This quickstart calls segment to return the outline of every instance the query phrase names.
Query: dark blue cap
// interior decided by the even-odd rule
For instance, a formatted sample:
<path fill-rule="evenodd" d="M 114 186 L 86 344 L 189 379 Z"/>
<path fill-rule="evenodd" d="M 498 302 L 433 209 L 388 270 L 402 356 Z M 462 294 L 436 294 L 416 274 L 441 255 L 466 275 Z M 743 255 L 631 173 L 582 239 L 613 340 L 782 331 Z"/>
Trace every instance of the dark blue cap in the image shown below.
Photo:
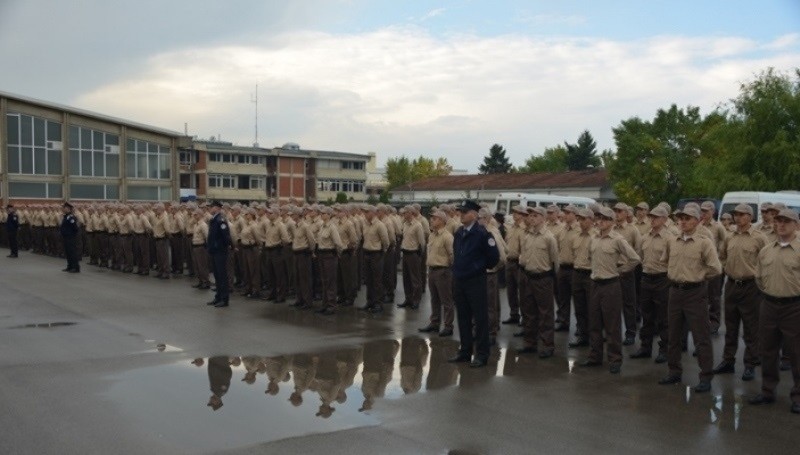
<path fill-rule="evenodd" d="M 464 200 L 457 206 L 457 210 L 461 212 L 471 211 L 469 210 L 479 211 L 481 208 L 479 204 L 474 201 L 470 200 Z"/>

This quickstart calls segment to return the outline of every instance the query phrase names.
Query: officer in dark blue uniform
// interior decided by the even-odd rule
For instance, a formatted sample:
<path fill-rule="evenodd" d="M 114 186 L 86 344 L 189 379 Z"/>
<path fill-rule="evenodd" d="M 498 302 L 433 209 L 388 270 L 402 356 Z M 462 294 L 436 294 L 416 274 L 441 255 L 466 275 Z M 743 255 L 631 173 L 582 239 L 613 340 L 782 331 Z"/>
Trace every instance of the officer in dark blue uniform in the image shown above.
<path fill-rule="evenodd" d="M 64 215 L 60 227 L 60 231 L 63 241 L 65 254 L 67 261 L 67 268 L 62 270 L 71 273 L 80 273 L 80 267 L 79 263 L 80 259 L 77 246 L 78 242 L 78 235 L 80 231 L 79 223 L 73 212 L 73 207 L 69 202 L 65 202 L 62 208 Z"/>
<path fill-rule="evenodd" d="M 458 355 L 448 360 L 452 362 L 470 362 L 470 368 L 484 367 L 488 363 L 490 343 L 488 321 L 487 280 L 487 270 L 495 266 L 499 260 L 499 251 L 493 236 L 476 221 L 480 206 L 474 201 L 464 200 L 457 209 L 461 214 L 462 227 L 455 232 L 453 245 L 454 261 L 452 266 L 453 278 L 453 295 L 456 307 L 460 339 L 460 347 Z M 473 350 L 475 354 L 472 359 Z"/>
<path fill-rule="evenodd" d="M 221 210 L 222 204 L 215 200 L 211 205 L 211 212 L 213 216 L 209 223 L 209 229 L 207 243 L 208 252 L 211 259 L 213 272 L 216 285 L 216 292 L 214 300 L 207 303 L 218 308 L 229 306 L 229 295 L 227 269 L 227 259 L 231 245 L 230 228 L 227 221 L 224 217 Z"/>
<path fill-rule="evenodd" d="M 13 205 L 9 204 L 7 207 L 7 215 L 6 228 L 10 252 L 10 254 L 6 257 L 13 258 L 18 258 L 18 242 L 19 218 Z"/>

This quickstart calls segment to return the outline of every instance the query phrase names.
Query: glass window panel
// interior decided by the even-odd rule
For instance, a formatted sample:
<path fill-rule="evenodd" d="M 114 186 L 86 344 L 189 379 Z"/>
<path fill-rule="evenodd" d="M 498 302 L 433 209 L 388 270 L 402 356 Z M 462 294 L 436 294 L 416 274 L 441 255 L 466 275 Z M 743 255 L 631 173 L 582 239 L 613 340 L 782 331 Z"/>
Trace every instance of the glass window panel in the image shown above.
<path fill-rule="evenodd" d="M 19 117 L 16 115 L 7 115 L 7 130 L 8 139 L 7 144 L 19 144 Z"/>
<path fill-rule="evenodd" d="M 33 129 L 32 120 L 32 116 L 22 115 L 20 116 L 21 128 L 20 145 L 32 145 L 32 127 Z"/>
<path fill-rule="evenodd" d="M 61 150 L 48 150 L 47 153 L 47 173 L 53 175 L 60 175 L 62 172 Z"/>
<path fill-rule="evenodd" d="M 80 136 L 79 132 L 79 128 L 74 126 L 69 126 L 69 148 L 74 149 L 78 149 L 80 144 L 79 142 Z"/>
<path fill-rule="evenodd" d="M 159 155 L 159 178 L 164 179 L 170 179 L 170 174 L 171 164 L 170 155 Z"/>
<path fill-rule="evenodd" d="M 62 135 L 61 124 L 57 122 L 49 121 L 47 123 L 47 141 L 62 141 Z"/>
<path fill-rule="evenodd" d="M 159 171 L 158 168 L 159 164 L 158 155 L 147 155 L 148 161 L 148 172 L 145 178 L 157 179 L 159 175 Z"/>
<path fill-rule="evenodd" d="M 63 193 L 62 184 L 50 183 L 48 185 L 47 183 L 48 189 L 48 197 L 51 198 L 57 198 L 59 199 L 63 197 Z"/>
<path fill-rule="evenodd" d="M 135 140 L 129 139 L 126 141 L 126 151 L 130 153 L 135 152 L 136 148 Z"/>
<path fill-rule="evenodd" d="M 105 177 L 119 177 L 119 155 L 115 154 L 107 154 L 105 157 Z"/>
<path fill-rule="evenodd" d="M 104 150 L 105 143 L 104 138 L 104 133 L 96 131 L 93 131 L 93 148 L 96 150 Z"/>
<path fill-rule="evenodd" d="M 42 175 L 46 174 L 46 150 L 40 147 L 34 148 L 34 173 Z"/>
<path fill-rule="evenodd" d="M 170 147 L 168 146 L 163 146 L 163 145 L 159 147 L 159 153 L 164 154 L 169 154 L 170 152 Z"/>
<path fill-rule="evenodd" d="M 138 178 L 147 178 L 147 155 L 137 154 L 136 157 L 137 157 L 136 176 Z"/>
<path fill-rule="evenodd" d="M 69 153 L 70 162 L 69 160 L 70 175 L 80 175 L 80 152 L 77 150 L 71 149 Z"/>
<path fill-rule="evenodd" d="M 9 146 L 8 149 L 8 169 L 9 173 L 20 173 L 20 164 L 19 147 Z"/>
<path fill-rule="evenodd" d="M 47 197 L 47 188 L 45 183 L 12 182 L 9 182 L 9 194 L 11 197 L 28 198 L 43 198 Z"/>
<path fill-rule="evenodd" d="M 105 141 L 106 145 L 119 145 L 119 136 L 114 134 L 108 134 L 108 132 L 105 136 Z"/>
<path fill-rule="evenodd" d="M 137 143 L 137 152 L 146 153 L 147 151 L 147 143 L 143 141 L 136 141 Z"/>
<path fill-rule="evenodd" d="M 128 199 L 135 200 L 157 200 L 158 196 L 158 187 L 136 186 L 128 186 Z"/>
<path fill-rule="evenodd" d="M 136 177 L 137 164 L 136 155 L 132 153 L 126 153 L 126 177 Z"/>
<path fill-rule="evenodd" d="M 104 152 L 94 152 L 93 175 L 96 176 L 104 176 L 105 167 L 104 158 Z"/>
<path fill-rule="evenodd" d="M 92 176 L 92 151 L 81 151 L 81 170 L 80 175 L 85 176 Z"/>
<path fill-rule="evenodd" d="M 40 118 L 34 117 L 34 146 L 44 146 L 45 144 L 46 131 L 45 130 L 45 120 Z"/>
<path fill-rule="evenodd" d="M 70 184 L 70 198 L 77 199 L 103 199 L 105 195 L 104 185 L 75 184 Z"/>
<path fill-rule="evenodd" d="M 119 198 L 119 187 L 116 185 L 106 185 L 106 199 L 114 200 L 118 200 Z"/>
<path fill-rule="evenodd" d="M 33 174 L 33 149 L 30 147 L 21 147 L 21 167 L 20 172 L 24 174 Z"/>
<path fill-rule="evenodd" d="M 81 128 L 80 140 L 81 148 L 87 150 L 92 148 L 91 141 L 92 137 L 91 134 L 91 130 L 85 128 Z"/>
<path fill-rule="evenodd" d="M 172 199 L 172 188 L 170 187 L 159 187 L 159 200 L 166 201 L 168 201 Z"/>

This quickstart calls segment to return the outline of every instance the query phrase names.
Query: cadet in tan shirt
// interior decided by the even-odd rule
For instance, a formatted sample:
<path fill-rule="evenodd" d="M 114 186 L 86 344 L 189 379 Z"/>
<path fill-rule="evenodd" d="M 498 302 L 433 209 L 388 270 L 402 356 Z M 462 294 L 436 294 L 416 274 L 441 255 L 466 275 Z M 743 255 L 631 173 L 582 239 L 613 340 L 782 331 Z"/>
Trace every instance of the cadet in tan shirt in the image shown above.
<path fill-rule="evenodd" d="M 155 204 L 155 214 L 152 227 L 153 236 L 155 243 L 157 262 L 157 273 L 156 277 L 162 279 L 169 279 L 169 245 L 168 232 L 170 223 L 169 216 L 162 203 Z"/>
<path fill-rule="evenodd" d="M 338 265 L 338 281 L 337 285 L 338 299 L 338 303 L 342 306 L 352 306 L 357 294 L 358 289 L 357 276 L 357 251 L 360 241 L 356 227 L 354 223 L 349 216 L 349 211 L 346 206 L 336 205 L 334 209 L 336 213 L 335 224 L 337 228 L 344 247 L 339 258 Z"/>
<path fill-rule="evenodd" d="M 649 205 L 645 202 L 640 202 L 636 207 L 634 211 L 635 220 L 633 223 L 639 232 L 642 237 L 649 232 L 651 228 L 651 224 L 650 220 L 648 216 L 650 211 Z M 669 213 L 668 209 L 664 211 L 666 211 L 668 215 Z"/>
<path fill-rule="evenodd" d="M 666 225 L 669 214 L 663 206 L 656 206 L 649 214 L 650 220 L 647 224 L 651 228 L 643 236 L 641 251 L 642 269 L 639 299 L 643 322 L 640 332 L 640 349 L 629 357 L 633 359 L 649 359 L 652 355 L 652 345 L 655 334 L 659 336 L 659 348 L 656 363 L 665 363 L 668 341 L 667 315 L 670 283 L 667 277 L 667 261 L 664 255 L 667 243 L 671 235 Z"/>
<path fill-rule="evenodd" d="M 725 289 L 725 345 L 722 362 L 714 369 L 714 374 L 733 373 L 739 341 L 739 325 L 743 325 L 743 336 L 746 347 L 744 357 L 745 370 L 741 379 L 749 381 L 755 378 L 754 368 L 760 363 L 760 353 L 758 347 L 758 314 L 762 298 L 755 282 L 756 270 L 758 266 L 758 254 L 766 244 L 766 237 L 751 225 L 753 213 L 752 207 L 746 204 L 739 204 L 733 211 L 737 229 L 724 239 L 720 251 L 720 259 L 728 279 Z"/>
<path fill-rule="evenodd" d="M 367 289 L 367 305 L 361 309 L 376 313 L 384 311 L 381 305 L 384 294 L 382 288 L 382 278 L 385 252 L 389 249 L 390 242 L 386 226 L 378 218 L 375 207 L 366 205 L 363 209 L 366 222 L 363 232 L 364 269 L 365 281 Z"/>
<path fill-rule="evenodd" d="M 196 209 L 193 214 L 193 220 L 191 237 L 192 251 L 193 267 L 199 283 L 193 286 L 200 289 L 210 289 L 209 270 L 209 260 L 206 245 L 209 229 L 208 224 L 204 219 L 205 212 L 200 209 Z"/>
<path fill-rule="evenodd" d="M 688 323 L 694 342 L 700 369 L 700 381 L 694 390 L 699 393 L 708 392 L 711 386 L 710 382 L 713 377 L 713 358 L 707 300 L 707 280 L 721 273 L 721 265 L 715 248 L 710 238 L 698 234 L 697 230 L 701 217 L 700 211 L 688 205 L 678 215 L 681 232 L 680 236 L 671 237 L 664 254 L 664 258 L 668 259 L 668 276 L 672 284 L 670 291 L 668 307 L 668 323 L 669 331 L 668 356 L 669 374 L 658 382 L 664 385 L 681 383 L 682 368 L 681 359 L 684 324 Z"/>
<path fill-rule="evenodd" d="M 593 236 L 594 214 L 590 208 L 579 209 L 576 216 L 579 229 L 569 243 L 565 244 L 563 248 L 569 248 L 572 252 L 574 270 L 573 268 L 571 288 L 576 320 L 575 340 L 569 343 L 569 347 L 573 348 L 589 346 L 589 321 L 588 304 L 592 291 L 593 283 L 591 279 L 591 259 L 590 248 Z"/>
<path fill-rule="evenodd" d="M 499 330 L 500 315 L 499 298 L 499 286 L 498 273 L 504 266 L 507 258 L 506 245 L 498 228 L 493 225 L 494 218 L 491 212 L 485 208 L 481 208 L 478 214 L 478 221 L 492 236 L 497 246 L 500 258 L 496 266 L 487 270 L 487 293 L 488 315 L 490 342 L 492 344 L 496 344 L 496 337 Z"/>
<path fill-rule="evenodd" d="M 623 316 L 625 324 L 625 337 L 622 345 L 634 345 L 637 331 L 637 322 L 639 311 L 636 292 L 636 274 L 634 269 L 620 275 L 620 282 L 622 290 L 623 302 Z M 629 245 L 636 251 L 641 251 L 641 236 L 638 229 L 631 224 L 627 222 L 630 212 L 630 208 L 625 204 L 620 202 L 614 206 L 614 210 L 616 221 L 613 230 L 622 236 Z"/>
<path fill-rule="evenodd" d="M 588 359 L 581 366 L 603 366 L 603 331 L 605 330 L 607 345 L 607 355 L 611 374 L 617 374 L 621 371 L 622 355 L 621 351 L 622 339 L 621 331 L 622 292 L 620 277 L 626 273 L 630 273 L 640 261 L 638 254 L 624 238 L 613 229 L 617 215 L 609 207 L 601 207 L 598 212 L 598 233 L 590 245 L 590 253 L 593 287 L 589 305 L 590 355 Z"/>
<path fill-rule="evenodd" d="M 447 228 L 448 215 L 442 211 L 435 211 L 431 216 L 430 224 L 433 230 L 428 240 L 427 247 L 427 265 L 429 269 L 429 284 L 432 310 L 429 323 L 426 327 L 419 329 L 420 332 L 437 332 L 442 324 L 442 329 L 438 336 L 445 337 L 452 336 L 453 332 L 454 312 L 454 304 L 452 294 L 452 273 L 451 268 L 453 261 L 453 236 Z"/>
<path fill-rule="evenodd" d="M 320 207 L 320 217 L 322 224 L 317 234 L 317 254 L 319 258 L 319 268 L 321 276 L 322 292 L 322 308 L 316 312 L 326 315 L 330 315 L 334 314 L 338 306 L 337 297 L 338 292 L 337 289 L 338 285 L 337 281 L 338 259 L 346 245 L 342 242 L 336 222 L 333 220 L 334 210 L 329 207 Z"/>
<path fill-rule="evenodd" d="M 257 211 L 252 208 L 243 208 L 243 215 L 238 217 L 235 221 L 229 223 L 229 225 L 238 224 L 237 228 L 239 240 L 238 248 L 243 268 L 242 273 L 242 280 L 245 287 L 245 296 L 251 299 L 261 299 L 261 272 L 260 247 L 263 242 L 262 233 L 258 222 L 256 221 Z"/>
<path fill-rule="evenodd" d="M 557 242 L 554 236 L 545 226 L 546 210 L 541 207 L 529 208 L 527 219 L 528 227 L 522 245 L 520 260 L 521 275 L 523 282 L 520 301 L 523 314 L 523 338 L 525 345 L 518 353 L 535 353 L 538 349 L 537 344 L 541 344 L 540 358 L 552 357 L 554 350 L 554 316 L 553 312 L 554 302 L 554 278 L 557 272 L 559 263 Z"/>
<path fill-rule="evenodd" d="M 296 293 L 297 299 L 294 306 L 300 309 L 310 309 L 313 303 L 312 298 L 313 285 L 312 278 L 312 253 L 316 247 L 316 242 L 313 231 L 314 229 L 310 220 L 303 217 L 303 209 L 293 209 L 292 218 L 296 223 L 292 247 L 294 255 L 296 284 Z"/>
<path fill-rule="evenodd" d="M 519 303 L 521 278 L 519 276 L 521 272 L 519 265 L 519 259 L 521 252 L 521 242 L 525 235 L 526 226 L 524 221 L 527 214 L 527 208 L 520 205 L 515 205 L 512 209 L 513 224 L 508 228 L 506 236 L 507 255 L 506 268 L 506 283 L 507 299 L 509 307 L 509 319 L 502 321 L 502 324 L 518 324 L 520 321 L 520 308 Z"/>
<path fill-rule="evenodd" d="M 384 261 L 382 277 L 382 289 L 385 303 L 394 303 L 395 294 L 397 286 L 397 260 L 401 251 L 401 244 L 398 239 L 402 242 L 403 230 L 402 223 L 398 226 L 389 206 L 379 204 L 376 211 L 378 219 L 386 226 L 389 242 L 389 246 L 384 255 Z M 412 305 L 409 296 L 413 295 L 405 288 L 406 282 L 405 272 L 403 275 L 405 298 L 403 304 L 397 306 L 401 308 Z M 409 206 L 408 209 L 414 209 Z"/>
<path fill-rule="evenodd" d="M 412 206 L 401 208 L 400 212 L 404 219 L 401 248 L 402 252 L 402 272 L 405 301 L 396 307 L 417 309 L 421 300 L 423 283 L 422 278 L 423 259 L 422 250 L 425 246 L 425 237 L 423 225 L 416 219 L 416 209 Z"/>
<path fill-rule="evenodd" d="M 574 267 L 574 254 L 573 249 L 569 246 L 580 231 L 576 218 L 577 208 L 572 205 L 568 205 L 563 208 L 564 220 L 562 228 L 555 236 L 558 244 L 559 258 L 559 267 L 558 274 L 556 278 L 556 291 L 557 309 L 554 328 L 555 332 L 564 331 L 568 332 L 570 328 L 571 314 L 572 286 L 572 275 Z"/>
<path fill-rule="evenodd" d="M 783 355 L 788 355 L 794 383 L 790 395 L 792 401 L 791 412 L 800 414 L 800 240 L 797 236 L 800 218 L 795 210 L 782 209 L 775 218 L 775 233 L 778 240 L 770 242 L 759 252 L 756 282 L 764 295 L 759 318 L 759 340 L 761 352 L 762 385 L 761 394 L 749 400 L 751 404 L 767 404 L 775 401 L 775 390 L 779 381 L 779 352 L 782 342 L 786 347 Z"/>
<path fill-rule="evenodd" d="M 712 201 L 704 201 L 701 205 L 701 227 L 707 229 L 713 244 L 718 254 L 723 246 L 727 233 L 722 224 L 714 220 L 716 207 Z M 720 274 L 710 279 L 708 284 L 709 314 L 711 325 L 711 333 L 714 334 L 718 333 L 721 319 L 721 299 L 723 280 L 723 275 Z"/>

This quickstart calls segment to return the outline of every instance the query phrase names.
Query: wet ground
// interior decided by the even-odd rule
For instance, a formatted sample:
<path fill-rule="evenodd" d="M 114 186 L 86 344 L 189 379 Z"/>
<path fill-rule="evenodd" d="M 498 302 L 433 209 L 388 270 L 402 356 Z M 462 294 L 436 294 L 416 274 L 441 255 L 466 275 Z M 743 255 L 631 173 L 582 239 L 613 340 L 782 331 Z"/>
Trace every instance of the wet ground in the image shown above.
<path fill-rule="evenodd" d="M 457 339 L 421 336 L 415 330 L 427 322 L 428 312 L 392 309 L 381 315 L 364 315 L 351 308 L 331 318 L 279 305 L 235 297 L 227 310 L 208 307 L 209 293 L 192 289 L 188 278 L 164 281 L 88 267 L 79 275 L 61 273 L 62 261 L 25 254 L 19 260 L 0 258 L 0 390 L 4 411 L 0 415 L 0 453 L 355 453 L 407 454 L 484 453 L 796 453 L 800 438 L 800 416 L 789 414 L 789 373 L 784 371 L 776 405 L 751 407 L 746 398 L 758 392 L 760 381 L 742 382 L 737 375 L 716 377 L 710 395 L 691 392 L 698 372 L 694 357 L 684 355 L 684 385 L 663 387 L 656 384 L 667 368 L 645 360 L 625 360 L 621 376 L 610 375 L 606 369 L 582 369 L 575 366 L 587 353 L 582 349 L 567 349 L 568 334 L 557 333 L 556 357 L 544 360 L 515 352 L 520 340 L 510 336 L 517 328 L 504 326 L 487 368 L 476 370 L 444 362 L 457 348 Z M 722 335 L 715 338 L 716 359 L 721 358 Z"/>

